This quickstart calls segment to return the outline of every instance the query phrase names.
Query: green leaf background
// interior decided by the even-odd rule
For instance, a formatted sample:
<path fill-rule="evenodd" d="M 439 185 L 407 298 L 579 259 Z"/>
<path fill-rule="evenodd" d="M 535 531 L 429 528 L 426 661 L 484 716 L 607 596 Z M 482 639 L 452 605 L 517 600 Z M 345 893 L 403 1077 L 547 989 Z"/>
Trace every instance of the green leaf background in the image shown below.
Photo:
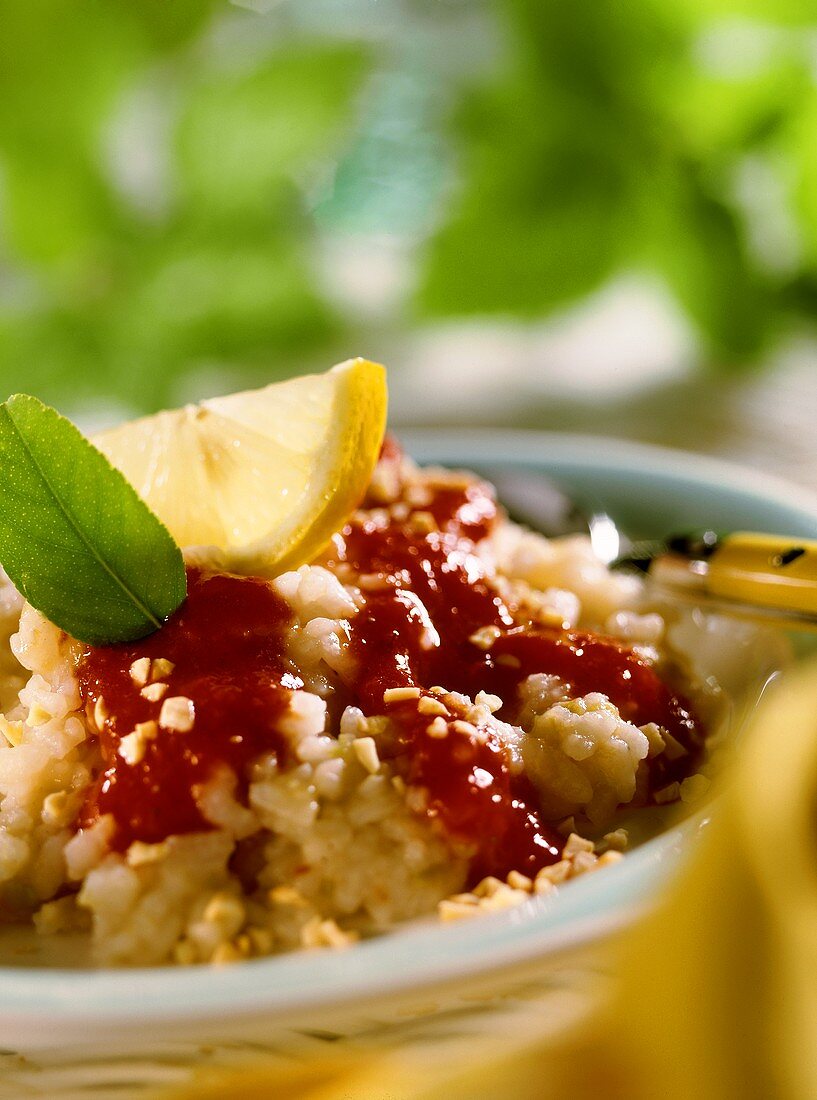
<path fill-rule="evenodd" d="M 360 350 L 377 356 L 417 325 L 476 315 L 536 321 L 592 292 L 620 273 L 649 272 L 669 288 L 696 328 L 702 368 L 734 372 L 758 366 L 781 336 L 813 325 L 817 303 L 817 0 L 620 0 L 284 0 L 258 12 L 218 0 L 0 1 L 0 389 L 25 389 L 72 410 L 108 402 L 137 413 L 219 389 L 255 384 Z M 383 234 L 397 240 L 411 262 L 405 289 L 377 330 L 327 287 L 322 257 L 327 244 L 357 234 Z M 754 165 L 775 180 L 794 242 L 789 250 L 757 248 L 764 231 L 736 184 Z"/>

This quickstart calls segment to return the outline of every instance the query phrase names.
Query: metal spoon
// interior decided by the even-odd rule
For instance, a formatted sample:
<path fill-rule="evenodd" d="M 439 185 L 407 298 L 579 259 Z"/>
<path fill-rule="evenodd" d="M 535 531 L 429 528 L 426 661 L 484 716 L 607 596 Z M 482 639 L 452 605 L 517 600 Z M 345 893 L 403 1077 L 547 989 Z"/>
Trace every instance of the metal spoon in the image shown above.
<path fill-rule="evenodd" d="M 768 621 L 788 628 L 817 630 L 817 541 L 746 532 L 723 534 L 708 530 L 656 540 L 632 541 L 606 512 L 598 511 L 587 516 L 567 495 L 545 477 L 509 468 L 496 468 L 483 473 L 497 488 L 498 496 L 512 520 L 551 537 L 580 533 L 588 535 L 595 554 L 606 564 L 615 569 L 635 569 L 644 574 L 652 587 L 677 599 L 702 605 L 721 613 Z"/>

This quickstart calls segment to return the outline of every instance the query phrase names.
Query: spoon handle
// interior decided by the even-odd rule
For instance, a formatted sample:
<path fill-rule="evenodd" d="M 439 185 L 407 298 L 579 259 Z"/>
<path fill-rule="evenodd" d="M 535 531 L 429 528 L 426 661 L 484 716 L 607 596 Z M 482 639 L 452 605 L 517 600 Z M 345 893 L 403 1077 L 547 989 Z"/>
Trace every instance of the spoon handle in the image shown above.
<path fill-rule="evenodd" d="M 675 539 L 649 562 L 648 575 L 655 584 L 690 599 L 716 601 L 732 612 L 767 618 L 784 619 L 792 625 L 817 628 L 817 541 L 795 539 L 760 533 L 736 532 L 728 535 L 706 538 Z"/>

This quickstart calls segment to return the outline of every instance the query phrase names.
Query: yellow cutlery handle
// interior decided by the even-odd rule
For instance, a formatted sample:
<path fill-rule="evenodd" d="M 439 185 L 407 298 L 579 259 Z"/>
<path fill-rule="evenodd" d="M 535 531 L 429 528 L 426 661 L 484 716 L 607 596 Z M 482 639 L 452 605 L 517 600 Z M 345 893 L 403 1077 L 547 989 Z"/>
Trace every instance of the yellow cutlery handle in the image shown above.
<path fill-rule="evenodd" d="M 735 532 L 721 539 L 707 560 L 706 587 L 711 596 L 802 613 L 817 614 L 817 541 L 801 540 L 766 534 Z"/>

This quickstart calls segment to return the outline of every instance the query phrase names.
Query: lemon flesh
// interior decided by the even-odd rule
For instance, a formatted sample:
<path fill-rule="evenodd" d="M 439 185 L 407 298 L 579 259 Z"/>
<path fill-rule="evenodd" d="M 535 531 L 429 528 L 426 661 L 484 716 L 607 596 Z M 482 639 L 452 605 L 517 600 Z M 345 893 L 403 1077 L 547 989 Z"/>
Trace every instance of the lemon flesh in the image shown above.
<path fill-rule="evenodd" d="M 376 464 L 385 429 L 387 404 L 385 368 L 360 358 L 337 365 L 325 374 L 303 376 L 134 421 L 95 436 L 92 441 L 128 479 L 182 547 L 208 547 L 218 566 L 240 573 L 272 573 L 312 560 L 362 499 Z"/>

